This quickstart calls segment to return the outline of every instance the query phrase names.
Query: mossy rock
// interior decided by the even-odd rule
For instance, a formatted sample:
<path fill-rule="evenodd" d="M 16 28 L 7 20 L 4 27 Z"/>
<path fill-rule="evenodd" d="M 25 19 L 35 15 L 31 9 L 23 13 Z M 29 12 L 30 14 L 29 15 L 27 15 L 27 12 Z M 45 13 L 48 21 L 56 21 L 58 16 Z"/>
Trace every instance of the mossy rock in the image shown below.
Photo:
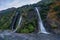
<path fill-rule="evenodd" d="M 56 29 L 57 27 L 57 25 L 56 24 L 51 24 L 52 28 L 52 29 Z"/>

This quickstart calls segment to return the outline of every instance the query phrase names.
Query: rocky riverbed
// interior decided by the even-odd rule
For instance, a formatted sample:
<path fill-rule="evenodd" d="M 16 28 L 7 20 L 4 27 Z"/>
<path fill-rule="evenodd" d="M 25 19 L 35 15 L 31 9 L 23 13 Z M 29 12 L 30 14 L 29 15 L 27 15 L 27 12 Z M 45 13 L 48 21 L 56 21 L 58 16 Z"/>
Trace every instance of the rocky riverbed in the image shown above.
<path fill-rule="evenodd" d="M 60 34 L 40 34 L 42 33 L 38 34 L 31 33 L 29 34 L 25 34 L 17 33 L 5 32 L 6 33 L 2 32 L 2 34 L 0 31 L 0 40 L 60 40 Z"/>

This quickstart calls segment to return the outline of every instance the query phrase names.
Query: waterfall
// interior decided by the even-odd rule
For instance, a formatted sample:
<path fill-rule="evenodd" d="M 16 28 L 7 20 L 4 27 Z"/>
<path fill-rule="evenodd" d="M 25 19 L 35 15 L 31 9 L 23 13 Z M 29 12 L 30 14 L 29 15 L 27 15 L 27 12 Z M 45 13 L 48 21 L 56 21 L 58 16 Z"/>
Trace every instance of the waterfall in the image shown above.
<path fill-rule="evenodd" d="M 22 18 L 22 16 L 20 16 L 20 17 L 17 28 L 12 32 L 13 31 L 6 30 L 1 32 L 0 35 L 2 38 L 5 38 L 5 35 L 10 35 L 17 31 L 17 30 L 20 26 Z M 15 14 L 17 15 L 19 13 Z M 18 16 L 16 16 L 16 17 L 17 17 Z M 15 19 L 16 19 L 16 18 L 15 17 Z M 13 26 L 12 27 L 13 29 Z"/>
<path fill-rule="evenodd" d="M 39 29 L 39 33 L 49 34 L 46 30 L 43 25 L 43 23 L 41 19 L 41 17 L 37 7 L 35 7 L 36 12 L 37 10 L 38 19 L 38 23 Z"/>
<path fill-rule="evenodd" d="M 22 20 L 22 16 L 21 15 L 18 23 L 18 26 L 16 28 L 13 32 L 16 32 L 19 27 L 20 29 L 20 25 Z"/>
<path fill-rule="evenodd" d="M 18 12 L 17 12 L 14 19 L 13 18 L 12 27 L 12 31 L 14 29 L 14 25 L 16 21 L 18 14 Z"/>

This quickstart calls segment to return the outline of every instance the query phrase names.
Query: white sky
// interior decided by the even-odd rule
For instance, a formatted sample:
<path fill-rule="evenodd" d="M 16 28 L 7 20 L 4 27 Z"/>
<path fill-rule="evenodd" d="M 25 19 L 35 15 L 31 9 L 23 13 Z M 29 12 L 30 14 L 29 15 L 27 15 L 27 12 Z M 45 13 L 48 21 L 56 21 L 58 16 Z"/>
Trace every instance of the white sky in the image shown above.
<path fill-rule="evenodd" d="M 0 10 L 3 10 L 9 8 L 14 7 L 18 8 L 16 7 L 20 7 L 24 5 L 36 3 L 42 0 L 0 0 Z"/>

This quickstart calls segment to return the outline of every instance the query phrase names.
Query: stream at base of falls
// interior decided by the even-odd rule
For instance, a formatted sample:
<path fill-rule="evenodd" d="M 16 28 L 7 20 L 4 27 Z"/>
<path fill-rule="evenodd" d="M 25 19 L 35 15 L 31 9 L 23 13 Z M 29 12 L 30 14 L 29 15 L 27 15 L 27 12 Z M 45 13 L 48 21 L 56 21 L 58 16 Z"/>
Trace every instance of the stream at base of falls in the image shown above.
<path fill-rule="evenodd" d="M 40 33 L 49 34 L 46 30 L 43 24 L 39 11 L 37 7 L 35 7 L 36 12 L 37 10 L 38 22 L 39 32 L 37 33 Z"/>
<path fill-rule="evenodd" d="M 60 40 L 60 35 L 54 34 L 35 34 L 29 33 L 31 34 L 27 33 L 29 34 L 19 33 L 11 33 L 11 31 L 5 30 L 6 31 L 1 31 L 0 34 L 0 40 Z M 7 33 L 7 34 L 6 35 L 6 33 Z M 2 35 L 3 35 L 3 36 L 2 37 Z"/>

